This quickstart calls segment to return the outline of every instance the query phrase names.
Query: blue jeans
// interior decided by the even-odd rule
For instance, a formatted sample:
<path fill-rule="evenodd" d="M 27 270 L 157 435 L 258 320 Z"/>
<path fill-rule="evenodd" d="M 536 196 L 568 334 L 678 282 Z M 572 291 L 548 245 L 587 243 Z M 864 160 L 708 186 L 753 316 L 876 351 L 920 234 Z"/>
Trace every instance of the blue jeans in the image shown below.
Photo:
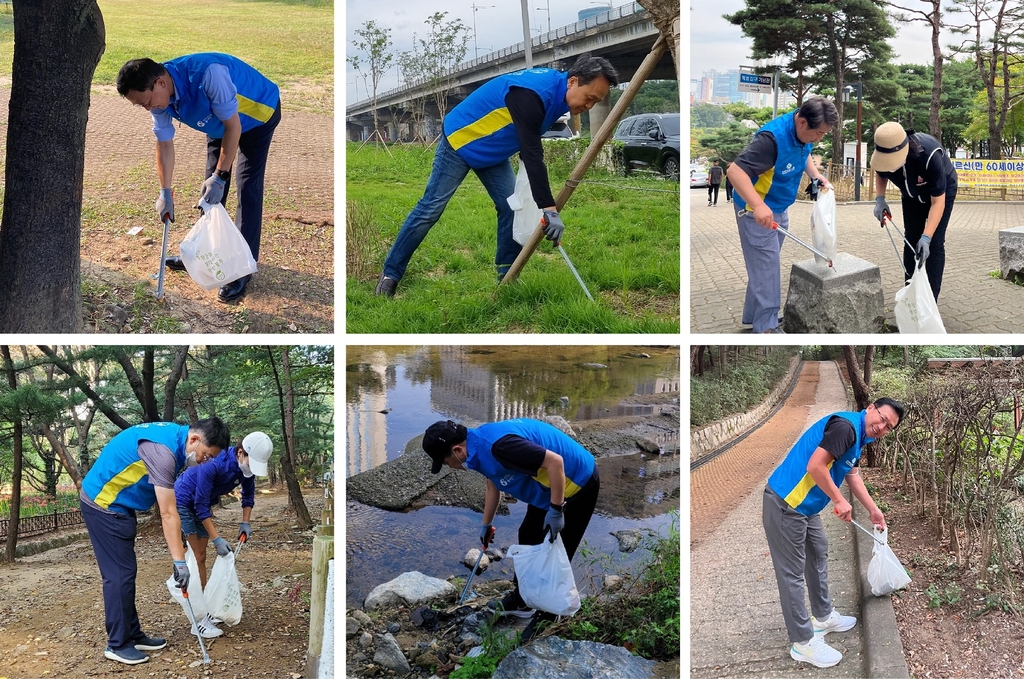
<path fill-rule="evenodd" d="M 401 279 L 414 252 L 443 213 L 449 201 L 472 168 L 452 149 L 443 134 L 438 143 L 434 161 L 424 194 L 405 221 L 384 263 L 384 275 L 395 280 Z M 506 199 L 514 193 L 515 177 L 510 161 L 506 160 L 496 165 L 474 170 L 495 205 L 497 213 L 497 248 L 495 262 L 499 277 L 503 277 L 523 247 L 513 240 L 513 224 L 514 214 Z"/>
<path fill-rule="evenodd" d="M 781 284 L 780 251 L 785 237 L 783 233 L 762 227 L 755 221 L 751 211 L 736 215 L 743 255 L 748 279 L 741 322 L 753 324 L 753 333 L 762 333 L 778 326 L 778 315 L 781 305 Z M 778 224 L 780 229 L 788 229 L 788 212 L 775 212 L 773 218 Z"/>
<path fill-rule="evenodd" d="M 192 508 L 178 503 L 177 508 L 180 520 L 182 533 L 186 536 L 191 535 L 195 535 L 199 538 L 209 538 L 209 535 L 202 523 L 197 517 Z"/>

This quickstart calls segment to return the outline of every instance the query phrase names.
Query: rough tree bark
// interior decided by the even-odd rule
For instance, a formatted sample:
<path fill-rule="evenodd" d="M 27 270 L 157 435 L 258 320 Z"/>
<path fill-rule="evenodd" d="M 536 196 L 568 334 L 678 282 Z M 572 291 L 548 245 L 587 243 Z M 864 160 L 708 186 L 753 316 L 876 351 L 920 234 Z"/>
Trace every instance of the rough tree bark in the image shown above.
<path fill-rule="evenodd" d="M 23 423 L 20 413 L 11 413 L 13 428 L 12 450 L 13 458 L 12 486 L 8 530 L 3 560 L 10 563 L 15 562 L 16 554 L 17 538 L 20 520 L 21 492 L 23 453 Z M 9 388 L 13 391 L 17 391 L 17 378 L 9 346 L 5 345 L 0 347 Z"/>
<path fill-rule="evenodd" d="M 105 45 L 105 29 L 97 0 L 21 0 L 14 5 L 14 53 L 6 146 L 5 196 L 0 226 L 0 332 L 75 332 L 81 330 L 80 239 L 85 139 L 91 81 Z"/>
<path fill-rule="evenodd" d="M 267 351 L 269 360 L 274 374 L 282 420 L 285 451 L 280 457 L 281 469 L 288 489 L 290 506 L 296 513 L 296 517 L 300 530 L 310 529 L 314 525 L 304 501 L 292 461 L 293 457 L 292 451 L 293 429 L 289 430 L 287 423 L 293 419 L 293 413 L 289 415 L 286 403 L 285 390 L 274 357 L 273 347 L 267 346 Z M 290 375 L 289 374 L 284 381 L 290 391 Z M 286 354 L 289 347 L 282 347 L 281 351 Z"/>

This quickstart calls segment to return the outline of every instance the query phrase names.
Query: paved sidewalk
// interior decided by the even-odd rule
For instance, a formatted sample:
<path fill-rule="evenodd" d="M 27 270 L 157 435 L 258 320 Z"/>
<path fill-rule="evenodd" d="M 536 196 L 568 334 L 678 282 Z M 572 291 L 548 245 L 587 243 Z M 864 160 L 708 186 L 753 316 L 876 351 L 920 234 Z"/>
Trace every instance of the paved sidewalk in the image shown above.
<path fill-rule="evenodd" d="M 1002 229 L 1024 225 L 1024 203 L 956 202 L 948 228 L 946 240 L 946 264 L 938 306 L 948 333 L 993 333 L 1024 332 L 1024 288 L 990 276 L 990 272 L 999 270 L 998 232 Z M 747 279 L 741 251 L 733 204 L 725 202 L 724 193 L 716 207 L 706 206 L 706 192 L 690 192 L 690 331 L 694 333 L 731 333 L 750 330 L 740 324 Z M 895 303 L 895 294 L 903 285 L 903 271 L 886 233 L 872 217 L 873 202 L 838 205 L 838 249 L 878 265 L 881 270 L 888 322 L 895 332 L 896 326 L 892 308 Z M 810 258 L 810 252 L 787 240 L 782 249 L 782 305 L 784 309 L 792 263 Z M 790 224 L 794 234 L 809 242 L 811 202 L 799 202 L 790 209 Z M 893 203 L 899 228 L 904 228 L 897 203 Z M 893 236 L 899 245 L 899 236 L 893 229 Z"/>
<path fill-rule="evenodd" d="M 761 521 L 761 501 L 769 469 L 745 497 L 737 498 L 737 505 L 712 535 L 691 551 L 690 600 L 690 678 L 731 677 L 868 677 L 862 622 L 849 632 L 828 634 L 827 641 L 845 656 L 834 668 L 820 669 L 791 659 L 777 586 Z M 798 402 L 799 387 L 783 407 L 761 428 L 691 476 L 691 498 L 700 494 L 700 485 L 747 464 L 751 457 L 763 456 L 765 450 L 777 451 L 776 461 L 781 460 L 795 440 L 791 428 L 781 427 L 785 434 L 773 436 L 772 421 L 805 416 L 804 430 L 821 417 L 849 407 L 836 363 L 819 363 L 817 388 L 803 391 L 811 400 Z M 829 539 L 829 581 L 833 603 L 840 612 L 860 617 L 859 570 L 855 556 L 853 527 L 841 523 L 828 509 L 821 514 Z M 701 513 L 692 507 L 693 515 Z"/>

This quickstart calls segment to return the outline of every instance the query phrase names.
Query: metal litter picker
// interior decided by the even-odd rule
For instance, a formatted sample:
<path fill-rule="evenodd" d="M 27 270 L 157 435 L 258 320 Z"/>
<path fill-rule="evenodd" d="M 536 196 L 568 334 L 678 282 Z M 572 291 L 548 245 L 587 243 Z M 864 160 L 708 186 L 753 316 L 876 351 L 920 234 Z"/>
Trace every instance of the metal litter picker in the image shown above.
<path fill-rule="evenodd" d="M 786 236 L 816 255 L 827 261 L 828 268 L 835 268 L 831 257 L 809 244 L 793 234 L 787 229 L 780 229 L 779 224 L 773 220 L 772 225 L 772 229 L 779 230 Z M 741 210 L 737 213 L 739 217 L 748 214 L 752 214 L 752 210 Z"/>
<path fill-rule="evenodd" d="M 190 616 L 192 619 L 193 627 L 196 631 L 196 635 L 200 644 L 202 652 L 204 665 L 210 664 L 211 660 L 208 654 L 200 631 L 198 625 L 188 594 L 187 589 L 183 588 L 182 591 L 182 595 L 188 605 Z"/>
<path fill-rule="evenodd" d="M 156 296 L 157 300 L 162 300 L 163 296 L 163 286 L 168 245 L 170 224 L 169 214 L 164 214 L 162 220 L 164 225 L 162 243 L 162 251 L 159 271 L 158 272 L 158 286 Z"/>
<path fill-rule="evenodd" d="M 472 594 L 474 598 L 478 595 L 470 591 L 470 586 L 476 574 L 484 553 L 485 546 L 482 543 L 480 554 L 477 559 L 469 576 L 457 603 L 459 605 L 463 604 L 467 599 L 468 595 Z M 489 534 L 488 543 L 492 540 L 496 530 L 491 526 Z"/>
<path fill-rule="evenodd" d="M 901 255 L 896 245 L 891 232 L 888 227 L 891 223 L 893 227 L 897 232 L 906 245 L 913 251 L 914 247 L 906 238 L 904 233 L 896 226 L 892 219 L 892 215 L 888 210 L 884 210 L 883 217 L 880 226 L 885 229 L 889 237 L 900 265 L 904 271 L 906 279 L 909 280 L 911 275 L 906 269 Z"/>

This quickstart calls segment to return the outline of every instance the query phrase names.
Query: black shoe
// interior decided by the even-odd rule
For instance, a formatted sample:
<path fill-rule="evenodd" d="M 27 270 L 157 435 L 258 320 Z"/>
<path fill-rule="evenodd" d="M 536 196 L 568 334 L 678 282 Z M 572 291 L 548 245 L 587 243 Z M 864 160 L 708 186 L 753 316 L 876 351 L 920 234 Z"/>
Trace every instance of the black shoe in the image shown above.
<path fill-rule="evenodd" d="M 247 285 L 251 278 L 251 275 L 247 275 L 233 282 L 221 287 L 218 294 L 218 298 L 221 302 L 230 303 L 238 300 L 245 295 Z"/>
<path fill-rule="evenodd" d="M 495 611 L 502 616 L 513 616 L 523 618 L 528 618 L 535 615 L 535 609 L 528 607 L 519 595 L 515 589 L 500 600 L 493 600 L 488 603 L 488 607 Z"/>
<path fill-rule="evenodd" d="M 525 644 L 531 640 L 537 634 L 556 620 L 556 615 L 547 612 L 537 611 L 531 619 L 524 630 L 521 637 L 521 643 Z"/>
<path fill-rule="evenodd" d="M 374 290 L 374 294 L 378 296 L 394 297 L 398 282 L 396 279 L 389 277 L 382 273 Z"/>
<path fill-rule="evenodd" d="M 166 258 L 165 262 L 165 266 L 169 269 L 177 271 L 185 271 L 186 268 L 182 261 L 180 256 L 171 256 Z"/>

